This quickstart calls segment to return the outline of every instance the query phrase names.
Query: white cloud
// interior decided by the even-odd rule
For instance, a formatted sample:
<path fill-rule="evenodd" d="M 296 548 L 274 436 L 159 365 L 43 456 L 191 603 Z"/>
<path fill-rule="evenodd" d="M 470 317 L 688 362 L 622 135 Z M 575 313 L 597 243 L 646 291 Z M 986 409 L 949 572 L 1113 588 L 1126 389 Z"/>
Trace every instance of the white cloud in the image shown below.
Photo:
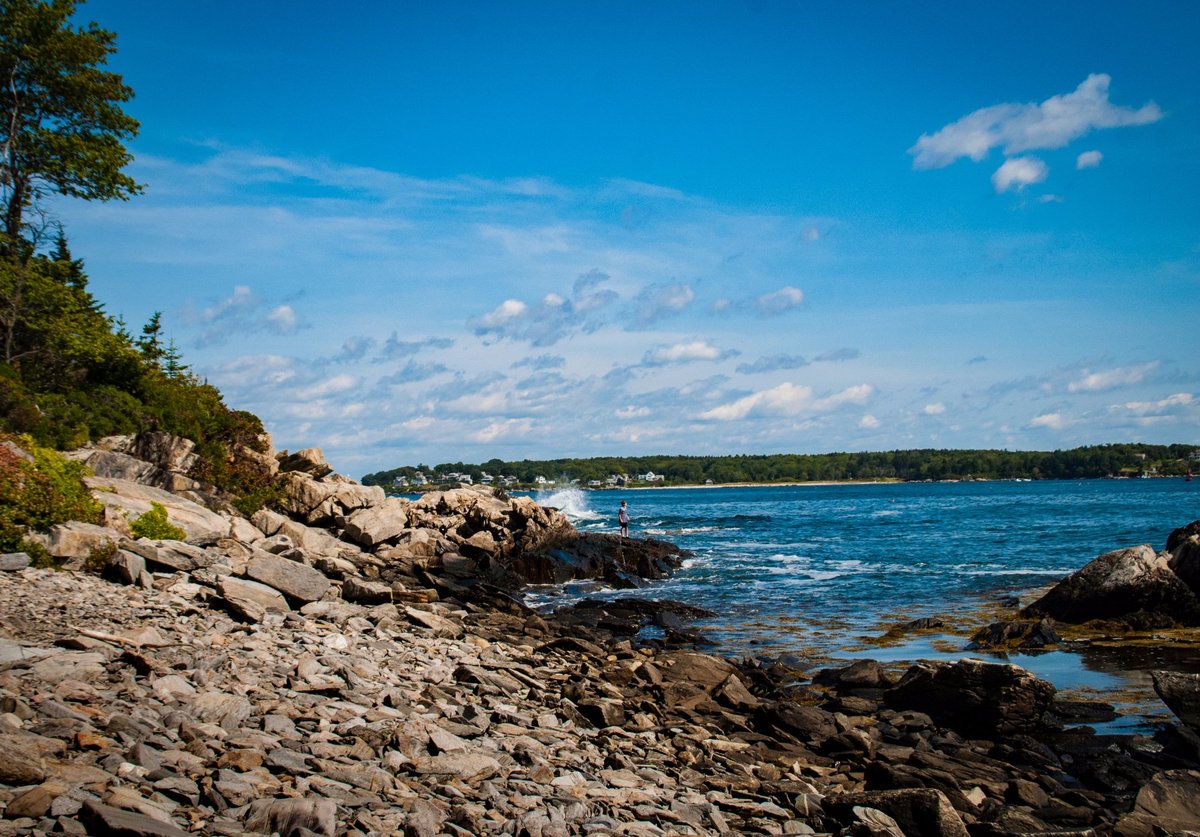
<path fill-rule="evenodd" d="M 284 304 L 275 307 L 270 311 L 266 317 L 267 323 L 282 333 L 289 333 L 295 330 L 299 324 L 299 318 L 296 312 L 291 305 Z"/>
<path fill-rule="evenodd" d="M 323 398 L 348 391 L 358 386 L 359 380 L 356 376 L 348 374 L 341 374 L 327 379 L 300 391 L 296 393 L 296 397 L 303 400 L 310 400 Z"/>
<path fill-rule="evenodd" d="M 1156 401 L 1137 401 L 1127 402 L 1121 405 L 1115 405 L 1109 410 L 1123 410 L 1138 415 L 1145 415 L 1153 413 L 1163 413 L 1174 409 L 1188 406 L 1194 401 L 1193 396 L 1189 393 L 1177 393 Z"/>
<path fill-rule="evenodd" d="M 1160 365 L 1160 361 L 1152 361 L 1141 365 L 1116 368 L 1092 373 L 1085 369 L 1083 377 L 1068 384 L 1068 391 L 1073 392 L 1097 392 L 1140 383 Z"/>
<path fill-rule="evenodd" d="M 617 418 L 628 420 L 629 419 L 646 417 L 650 415 L 652 411 L 648 408 L 643 406 L 639 407 L 634 405 L 630 405 L 615 411 L 614 414 Z"/>
<path fill-rule="evenodd" d="M 521 437 L 528 435 L 534 427 L 530 419 L 505 419 L 507 420 L 493 422 L 470 435 L 474 441 L 482 443 L 490 443 L 503 440 L 508 438 Z"/>
<path fill-rule="evenodd" d="M 922 412 L 927 415 L 939 415 L 945 413 L 946 409 L 945 405 L 941 401 L 927 404 L 923 407 Z"/>
<path fill-rule="evenodd" d="M 484 329 L 497 329 L 519 318 L 528 310 L 528 306 L 523 302 L 515 299 L 507 299 L 494 310 L 485 314 L 479 318 L 479 326 Z"/>
<path fill-rule="evenodd" d="M 759 313 L 765 316 L 780 314 L 801 305 L 804 299 L 804 294 L 800 289 L 790 286 L 785 286 L 776 291 L 758 296 L 755 301 L 755 306 Z"/>
<path fill-rule="evenodd" d="M 632 302 L 631 314 L 637 326 L 644 327 L 656 322 L 662 318 L 678 314 L 686 309 L 695 300 L 695 292 L 689 285 L 682 283 L 652 284 L 643 289 Z"/>
<path fill-rule="evenodd" d="M 1054 412 L 1039 415 L 1030 420 L 1030 427 L 1042 427 L 1056 430 L 1064 428 L 1067 424 L 1067 420 L 1060 413 Z"/>
<path fill-rule="evenodd" d="M 1012 188 L 1020 190 L 1029 185 L 1042 182 L 1046 179 L 1049 169 L 1043 161 L 1035 157 L 1019 157 L 1006 160 L 996 171 L 992 176 L 992 183 L 997 193 L 1003 193 Z"/>
<path fill-rule="evenodd" d="M 881 422 L 874 416 L 870 414 L 864 414 L 858 423 L 858 427 L 864 429 L 876 429 L 881 426 Z"/>
<path fill-rule="evenodd" d="M 1162 118 L 1162 110 L 1152 102 L 1137 109 L 1113 105 L 1109 100 L 1108 90 L 1111 79 L 1107 74 L 1091 74 L 1071 93 L 1054 96 L 1040 103 L 1005 103 L 979 109 L 942 128 L 933 134 L 923 134 L 909 151 L 914 157 L 914 167 L 921 169 L 944 167 L 963 157 L 980 162 L 992 148 L 1001 147 L 1006 156 L 1036 149 L 1058 149 L 1095 129 L 1150 124 Z"/>
<path fill-rule="evenodd" d="M 1090 168 L 1098 167 L 1103 159 L 1103 154 L 1098 150 L 1088 150 L 1079 154 L 1076 159 L 1076 168 L 1079 170 Z"/>
<path fill-rule="evenodd" d="M 873 392 L 872 386 L 864 384 L 852 387 L 824 398 L 816 398 L 811 387 L 785 382 L 775 387 L 761 391 L 701 413 L 700 418 L 709 420 L 726 421 L 738 420 L 751 415 L 807 415 L 831 411 L 847 403 L 864 403 Z"/>
<path fill-rule="evenodd" d="M 722 350 L 704 340 L 695 340 L 656 348 L 647 352 L 643 360 L 643 364 L 653 366 L 701 361 L 714 361 L 723 360 L 738 353 L 731 350 Z"/>

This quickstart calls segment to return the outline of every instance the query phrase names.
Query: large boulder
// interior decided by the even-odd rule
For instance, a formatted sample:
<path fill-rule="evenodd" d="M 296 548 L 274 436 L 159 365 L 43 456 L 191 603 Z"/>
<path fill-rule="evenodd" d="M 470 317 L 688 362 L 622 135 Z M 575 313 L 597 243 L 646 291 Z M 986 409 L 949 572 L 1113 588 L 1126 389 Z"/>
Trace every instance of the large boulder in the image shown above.
<path fill-rule="evenodd" d="M 910 668 L 895 687 L 883 693 L 886 704 L 897 709 L 913 709 L 927 714 L 937 722 L 970 737 L 994 738 L 998 736 L 1035 732 L 1046 727 L 1045 716 L 1053 701 L 1056 691 L 1052 684 L 1015 665 L 987 663 L 979 660 L 965 659 L 951 663 L 923 662 Z"/>
<path fill-rule="evenodd" d="M 1195 732 L 1200 733 L 1200 674 L 1169 671 L 1153 671 L 1151 674 L 1155 691 L 1181 722 Z"/>
<path fill-rule="evenodd" d="M 385 544 L 395 542 L 409 529 L 408 508 L 409 502 L 398 498 L 388 498 L 379 504 L 353 512 L 345 521 L 345 534 L 348 539 L 367 549 L 375 549 Z"/>
<path fill-rule="evenodd" d="M 1168 624 L 1200 625 L 1200 598 L 1171 570 L 1169 553 L 1156 553 L 1148 544 L 1105 553 L 1059 583 L 1044 596 L 1023 610 L 1022 615 L 1028 617 L 1048 616 L 1058 621 L 1075 624 L 1096 620 L 1114 620 L 1135 618 L 1141 624 Z"/>
<path fill-rule="evenodd" d="M 213 543 L 230 535 L 232 527 L 229 520 L 199 504 L 161 489 L 124 479 L 97 477 L 86 477 L 85 481 L 95 497 L 112 513 L 132 519 L 140 516 L 150 510 L 154 502 L 162 504 L 167 511 L 169 523 L 184 530 L 189 543 L 204 545 Z"/>
<path fill-rule="evenodd" d="M 279 591 L 289 598 L 303 603 L 307 603 L 321 600 L 330 587 L 330 580 L 318 570 L 304 564 L 258 550 L 248 563 L 245 574 L 251 579 L 267 585 Z"/>
<path fill-rule="evenodd" d="M 111 528 L 77 521 L 68 521 L 51 527 L 46 537 L 41 539 L 48 552 L 55 558 L 64 559 L 86 559 L 94 550 L 107 544 L 115 544 L 123 539 L 122 533 Z"/>
<path fill-rule="evenodd" d="M 1185 537 L 1169 539 L 1168 543 L 1173 545 L 1169 548 L 1170 555 L 1168 565 L 1180 580 L 1195 594 L 1200 598 L 1200 534 L 1192 533 Z"/>
<path fill-rule="evenodd" d="M 1156 837 L 1161 834 L 1193 834 L 1200 829 L 1200 771 L 1183 769 L 1167 771 L 1156 775 L 1138 792 L 1133 810 L 1119 820 L 1113 833 L 1121 837 Z"/>
<path fill-rule="evenodd" d="M 1182 527 L 1173 530 L 1168 537 L 1165 547 L 1166 552 L 1173 552 L 1181 544 L 1193 536 L 1200 536 L 1200 520 L 1196 520 Z"/>

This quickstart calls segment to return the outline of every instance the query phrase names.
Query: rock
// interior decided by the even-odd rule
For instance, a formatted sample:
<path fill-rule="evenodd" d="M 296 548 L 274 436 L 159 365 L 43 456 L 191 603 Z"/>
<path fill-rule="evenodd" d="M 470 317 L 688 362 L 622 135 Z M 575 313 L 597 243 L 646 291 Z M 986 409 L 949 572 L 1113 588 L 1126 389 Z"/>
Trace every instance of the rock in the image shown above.
<path fill-rule="evenodd" d="M 413 766 L 417 774 L 434 774 L 457 778 L 469 784 L 473 784 L 484 781 L 500 772 L 502 766 L 495 758 L 481 753 L 470 753 L 455 751 L 416 759 Z"/>
<path fill-rule="evenodd" d="M 341 589 L 342 597 L 347 601 L 367 605 L 373 605 L 389 603 L 393 600 L 392 589 L 391 585 L 375 581 L 369 581 L 354 577 L 345 579 Z"/>
<path fill-rule="evenodd" d="M 160 431 L 143 431 L 135 437 L 129 452 L 140 459 L 153 464 L 167 471 L 186 473 L 191 469 L 198 457 L 194 452 L 195 444 L 192 440 Z"/>
<path fill-rule="evenodd" d="M 1164 550 L 1168 552 L 1174 552 L 1178 546 L 1191 537 L 1200 535 L 1200 520 L 1196 520 L 1182 527 L 1173 530 L 1168 537 Z"/>
<path fill-rule="evenodd" d="M 870 689 L 887 688 L 896 685 L 896 678 L 885 670 L 882 665 L 874 660 L 861 660 L 841 668 L 820 670 L 813 678 L 813 682 L 817 684 L 837 686 L 839 690 Z"/>
<path fill-rule="evenodd" d="M 1161 699 L 1183 724 L 1194 732 L 1200 733 L 1200 674 L 1168 671 L 1151 671 L 1154 689 Z"/>
<path fill-rule="evenodd" d="M 52 556 L 62 559 L 85 559 L 97 548 L 119 542 L 123 537 L 121 533 L 111 528 L 77 521 L 70 521 L 50 526 L 47 549 Z"/>
<path fill-rule="evenodd" d="M 307 565 L 266 553 L 260 553 L 248 562 L 245 572 L 247 577 L 276 589 L 291 599 L 304 603 L 318 601 L 324 597 L 330 586 L 329 580 L 323 573 Z"/>
<path fill-rule="evenodd" d="M 216 724 L 229 731 L 235 731 L 251 715 L 253 708 L 245 698 L 218 691 L 210 691 L 196 694 L 188 705 L 194 717 L 203 722 Z"/>
<path fill-rule="evenodd" d="M 334 837 L 337 825 L 337 805 L 332 799 L 318 797 L 263 800 L 252 803 L 246 823 L 247 830 L 265 833 L 277 833 L 285 837 L 298 833 L 298 830 L 327 837 Z"/>
<path fill-rule="evenodd" d="M 282 594 L 273 588 L 257 582 L 226 576 L 217 581 L 217 589 L 235 613 L 251 621 L 261 622 L 267 612 L 288 612 L 290 608 Z"/>
<path fill-rule="evenodd" d="M 18 571 L 29 566 L 31 562 L 30 555 L 22 552 L 0 554 L 0 571 L 11 572 Z"/>
<path fill-rule="evenodd" d="M 903 835 L 913 837 L 968 837 L 969 833 L 962 819 L 943 792 L 935 789 L 919 788 L 892 790 L 881 790 L 842 794 L 828 797 L 825 801 L 825 806 L 828 811 L 846 816 L 856 807 L 870 808 L 882 811 L 894 820 Z"/>
<path fill-rule="evenodd" d="M 820 742 L 837 734 L 838 729 L 834 714 L 818 707 L 785 702 L 776 702 L 759 708 L 755 713 L 755 723 L 757 727 L 769 733 L 785 734 L 801 742 L 814 743 Z"/>
<path fill-rule="evenodd" d="M 1061 642 L 1061 638 L 1057 633 L 1052 619 L 1042 619 L 1038 621 L 1013 621 L 993 623 L 979 630 L 971 637 L 970 650 L 989 648 L 1016 649 L 1041 648 Z"/>
<path fill-rule="evenodd" d="M 1200 830 L 1200 770 L 1171 770 L 1156 775 L 1138 792 L 1133 810 L 1118 821 L 1115 833 L 1121 837 L 1152 837 L 1159 834 L 1173 834 L 1194 833 Z"/>
<path fill-rule="evenodd" d="M 169 523 L 184 530 L 189 543 L 203 545 L 212 543 L 229 536 L 232 528 L 229 521 L 199 504 L 165 490 L 124 479 L 95 477 L 86 477 L 85 482 L 92 491 L 94 497 L 107 508 L 129 518 L 136 518 L 149 511 L 153 502 L 161 503 L 167 510 Z"/>
<path fill-rule="evenodd" d="M 978 660 L 965 659 L 952 663 L 925 662 L 911 667 L 896 686 L 883 694 L 888 706 L 899 709 L 913 709 L 926 713 L 936 721 L 968 736 L 991 737 L 1033 732 L 1046 727 L 1044 717 L 1056 693 L 1054 686 L 1015 665 L 986 663 Z"/>
<path fill-rule="evenodd" d="M 83 804 L 81 819 L 89 834 L 113 837 L 187 837 L 189 832 L 150 816 L 120 809 L 101 803 L 93 799 L 87 799 Z"/>
<path fill-rule="evenodd" d="M 0 760 L 0 784 L 19 786 L 37 784 L 46 778 L 45 762 L 33 737 L 19 734 L 9 734 L 0 732 L 0 750 L 4 755 Z"/>
<path fill-rule="evenodd" d="M 387 498 L 383 503 L 356 511 L 345 521 L 346 537 L 367 549 L 374 549 L 383 544 L 396 541 L 409 528 L 408 517 L 408 503 L 398 498 Z"/>
<path fill-rule="evenodd" d="M 135 584 L 139 582 L 146 571 L 146 562 L 142 556 L 129 550 L 119 549 L 108 560 L 105 570 L 105 575 L 125 584 Z"/>
<path fill-rule="evenodd" d="M 1177 540 L 1174 546 L 1170 551 L 1171 557 L 1168 564 L 1170 568 L 1195 594 L 1200 595 L 1200 534 L 1192 534 L 1187 537 Z M 1200 522 L 1198 521 L 1191 526 L 1197 526 Z"/>
<path fill-rule="evenodd" d="M 1048 616 L 1059 621 L 1075 624 L 1098 619 L 1118 619 L 1139 613 L 1163 620 L 1163 624 L 1200 625 L 1200 601 L 1192 591 L 1170 568 L 1168 553 L 1157 554 L 1147 545 L 1113 551 L 1097 557 L 1083 568 L 1062 581 L 1041 598 L 1023 610 L 1022 615 L 1028 617 Z"/>
<path fill-rule="evenodd" d="M 280 472 L 300 472 L 320 479 L 334 470 L 328 464 L 320 448 L 307 448 L 288 454 L 285 450 L 277 457 Z"/>

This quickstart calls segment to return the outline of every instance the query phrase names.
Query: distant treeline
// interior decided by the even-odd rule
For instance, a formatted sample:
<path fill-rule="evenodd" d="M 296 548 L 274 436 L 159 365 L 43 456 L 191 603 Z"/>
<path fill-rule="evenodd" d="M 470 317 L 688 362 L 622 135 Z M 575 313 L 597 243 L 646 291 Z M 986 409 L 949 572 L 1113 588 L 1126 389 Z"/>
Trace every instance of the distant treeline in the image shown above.
<path fill-rule="evenodd" d="M 468 474 L 477 482 L 486 474 L 498 479 L 509 475 L 522 484 L 532 484 L 540 477 L 561 482 L 565 479 L 585 485 L 593 481 L 605 482 L 612 476 L 627 476 L 634 482 L 649 472 L 662 477 L 665 485 L 683 485 L 713 483 L 765 483 L 860 480 L 1071 479 L 1150 475 L 1182 475 L 1200 464 L 1190 458 L 1200 451 L 1196 445 L 1155 445 L 1132 443 L 1090 446 L 1058 451 L 954 450 L 925 449 L 851 453 L 708 456 L 677 456 L 609 457 L 508 461 L 495 459 L 476 465 L 461 462 L 400 467 L 363 476 L 363 484 L 391 487 L 399 476 L 410 481 L 418 472 L 431 481 L 450 473 Z"/>

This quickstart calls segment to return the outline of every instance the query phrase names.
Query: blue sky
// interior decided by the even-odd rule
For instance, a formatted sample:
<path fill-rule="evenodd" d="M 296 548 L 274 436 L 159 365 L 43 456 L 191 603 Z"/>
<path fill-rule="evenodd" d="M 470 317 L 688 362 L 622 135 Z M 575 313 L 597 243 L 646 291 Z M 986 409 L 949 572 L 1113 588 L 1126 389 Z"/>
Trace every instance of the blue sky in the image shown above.
<path fill-rule="evenodd" d="M 114 66 L 138 94 L 128 109 L 142 122 L 132 172 L 148 189 L 130 203 L 60 204 L 58 210 L 105 306 L 137 328 L 156 310 L 196 371 L 220 387 L 231 405 L 262 415 L 279 448 L 323 447 L 336 468 L 354 475 L 407 463 L 650 453 L 757 453 L 937 447 L 1048 449 L 1111 441 L 1200 442 L 1200 7 L 1190 3 L 573 3 L 357 3 L 335 13 L 326 3 L 90 1 L 79 14 L 119 33 Z"/>

